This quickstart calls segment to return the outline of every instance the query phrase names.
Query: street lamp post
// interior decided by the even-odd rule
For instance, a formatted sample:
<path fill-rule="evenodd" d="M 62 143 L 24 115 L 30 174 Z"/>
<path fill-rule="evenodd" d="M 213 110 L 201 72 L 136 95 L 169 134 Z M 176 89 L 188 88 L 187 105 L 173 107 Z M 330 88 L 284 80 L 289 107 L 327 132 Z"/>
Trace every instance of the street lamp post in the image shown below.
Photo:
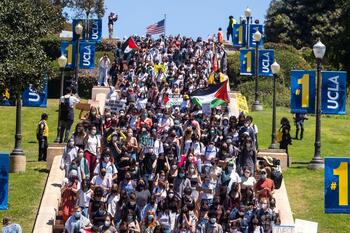
<path fill-rule="evenodd" d="M 315 58 L 316 56 L 317 64 L 317 73 L 316 102 L 316 123 L 314 151 L 314 155 L 308 166 L 309 169 L 319 169 L 324 168 L 324 161 L 322 157 L 321 156 L 321 150 L 320 152 L 321 146 L 321 63 L 323 58 L 326 51 L 326 46 L 320 41 L 318 41 L 313 47 L 313 51 Z"/>
<path fill-rule="evenodd" d="M 276 82 L 277 76 L 280 70 L 280 66 L 276 61 L 271 65 L 271 69 L 273 74 L 273 102 L 272 121 L 272 129 L 271 140 L 271 144 L 269 147 L 269 149 L 277 149 L 278 147 L 276 141 Z"/>
<path fill-rule="evenodd" d="M 61 74 L 61 78 L 60 93 L 59 100 L 58 105 L 59 103 L 58 115 L 57 132 L 56 138 L 54 142 L 57 143 L 61 142 L 60 141 L 60 132 L 61 126 L 60 122 L 61 114 L 61 110 L 60 97 L 63 96 L 64 82 L 64 70 L 67 63 L 67 58 L 62 54 L 58 59 L 58 63 L 60 68 Z"/>
<path fill-rule="evenodd" d="M 248 7 L 247 7 L 244 12 L 244 14 L 246 18 L 246 48 L 249 49 L 249 24 L 251 16 L 251 9 Z"/>
<path fill-rule="evenodd" d="M 83 31 L 83 27 L 80 23 L 78 24 L 77 24 L 75 28 L 75 32 L 78 36 L 76 44 L 76 55 L 75 72 L 75 80 L 76 90 L 78 94 L 78 83 L 79 67 L 79 53 L 80 39 L 80 35 L 81 35 Z"/>
<path fill-rule="evenodd" d="M 263 110 L 263 106 L 261 104 L 259 100 L 259 86 L 258 88 L 259 82 L 259 41 L 260 41 L 262 36 L 260 32 L 257 30 L 253 35 L 254 40 L 256 45 L 255 48 L 255 100 L 252 106 L 252 111 L 261 111 Z"/>

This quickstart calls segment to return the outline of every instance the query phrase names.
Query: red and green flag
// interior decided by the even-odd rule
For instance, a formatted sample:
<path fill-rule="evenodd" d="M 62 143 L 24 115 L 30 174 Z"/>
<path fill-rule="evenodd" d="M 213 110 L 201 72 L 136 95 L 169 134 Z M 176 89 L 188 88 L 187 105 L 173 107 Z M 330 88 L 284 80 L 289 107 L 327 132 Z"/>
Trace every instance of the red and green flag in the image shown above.
<path fill-rule="evenodd" d="M 227 85 L 228 85 L 228 81 L 227 80 L 219 84 L 209 85 L 209 86 L 205 88 L 201 88 L 193 91 L 190 95 L 193 103 L 197 105 L 201 106 L 204 104 L 210 104 L 210 108 L 214 108 L 225 103 L 229 103 L 229 97 Z"/>

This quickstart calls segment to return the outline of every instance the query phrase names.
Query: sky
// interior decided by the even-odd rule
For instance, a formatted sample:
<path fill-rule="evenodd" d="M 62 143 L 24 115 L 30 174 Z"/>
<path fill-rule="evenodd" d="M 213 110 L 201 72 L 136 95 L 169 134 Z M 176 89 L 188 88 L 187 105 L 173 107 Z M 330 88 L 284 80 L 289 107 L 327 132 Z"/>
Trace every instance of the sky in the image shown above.
<path fill-rule="evenodd" d="M 216 33 L 220 26 L 225 34 L 228 22 L 228 16 L 232 15 L 237 19 L 244 14 L 244 10 L 248 7 L 252 10 L 253 19 L 257 19 L 264 20 L 270 1 L 271 0 L 216 0 L 212 1 L 206 0 L 117 0 L 105 0 L 106 13 L 103 19 L 103 37 L 108 37 L 107 20 L 109 13 L 113 12 L 117 13 L 119 17 L 118 21 L 114 25 L 114 37 L 123 38 L 124 36 L 137 35 L 146 35 L 146 27 L 163 19 L 166 13 L 166 34 L 176 35 L 179 34 L 186 36 L 207 38 L 209 34 Z"/>

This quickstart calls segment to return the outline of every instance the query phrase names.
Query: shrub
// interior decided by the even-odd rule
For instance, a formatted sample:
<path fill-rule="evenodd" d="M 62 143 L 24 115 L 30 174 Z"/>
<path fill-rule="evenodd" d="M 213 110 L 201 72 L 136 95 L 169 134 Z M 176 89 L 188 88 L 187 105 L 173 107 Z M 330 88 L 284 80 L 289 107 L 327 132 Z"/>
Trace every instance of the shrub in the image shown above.
<path fill-rule="evenodd" d="M 273 91 L 273 79 L 271 78 L 263 78 L 259 80 L 259 92 L 260 94 L 259 99 L 261 103 L 265 106 L 270 108 L 272 107 Z M 282 83 L 278 82 L 276 86 L 277 91 L 276 92 L 276 104 L 277 106 L 288 107 L 290 106 L 290 92 L 289 88 L 283 85 Z M 239 87 L 240 92 L 246 97 L 248 102 L 248 106 L 252 105 L 255 99 L 255 81 L 250 81 L 242 84 Z"/>
<path fill-rule="evenodd" d="M 96 49 L 98 51 L 105 51 L 103 52 L 114 51 L 116 49 L 118 41 L 114 39 L 103 39 L 102 42 L 98 43 L 97 42 Z"/>

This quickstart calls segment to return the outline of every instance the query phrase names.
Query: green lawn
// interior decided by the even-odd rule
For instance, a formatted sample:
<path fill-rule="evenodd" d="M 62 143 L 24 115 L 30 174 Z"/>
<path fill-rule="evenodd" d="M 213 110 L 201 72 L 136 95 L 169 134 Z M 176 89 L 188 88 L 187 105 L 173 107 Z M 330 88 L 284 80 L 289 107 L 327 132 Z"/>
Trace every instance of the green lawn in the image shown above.
<path fill-rule="evenodd" d="M 22 174 L 10 174 L 9 210 L 5 211 L 0 211 L 0 219 L 4 216 L 9 216 L 13 218 L 13 221 L 21 224 L 23 228 L 24 232 L 31 232 L 37 210 L 47 175 L 44 170 L 47 164 L 41 162 L 37 162 L 37 145 L 35 135 L 36 125 L 40 118 L 41 113 L 45 111 L 49 114 L 50 142 L 55 140 L 57 119 L 57 100 L 49 100 L 49 106 L 47 109 L 33 108 L 23 108 L 22 114 L 23 122 L 22 126 L 23 134 L 23 147 L 27 157 L 27 171 Z M 291 204 L 294 217 L 312 221 L 317 221 L 319 224 L 319 232 L 328 233 L 335 233 L 350 232 L 350 216 L 341 214 L 324 214 L 323 203 L 323 171 L 311 171 L 306 168 L 307 164 L 293 164 L 284 175 Z M 322 145 L 321 150 L 323 156 L 349 156 L 350 146 L 346 139 L 350 133 L 350 115 L 340 116 L 322 117 Z M 305 137 L 303 141 L 293 141 L 293 145 L 290 148 L 290 154 L 293 162 L 309 162 L 313 155 L 314 145 L 315 118 L 311 116 L 306 123 Z M 15 121 L 15 107 L 0 107 L 0 122 L 4 122 L 0 128 L 0 151 L 10 152 L 13 148 L 14 141 Z M 266 148 L 270 144 L 271 132 L 271 108 L 261 112 L 255 112 L 251 113 L 255 121 L 259 128 L 259 141 L 261 148 Z M 292 116 L 287 108 L 278 108 L 278 119 L 285 116 L 292 120 Z M 292 133 L 294 137 L 294 126 Z"/>
<path fill-rule="evenodd" d="M 57 118 L 57 100 L 48 100 L 48 108 L 32 108 L 24 107 L 22 110 L 22 143 L 24 151 L 27 157 L 27 168 L 25 173 L 17 174 L 10 174 L 9 203 L 9 209 L 5 211 L 0 211 L 0 220 L 4 216 L 9 216 L 23 227 L 23 232 L 31 232 L 36 214 L 39 204 L 47 176 L 46 163 L 37 161 L 37 156 L 38 146 L 35 135 L 37 123 L 40 119 L 41 114 L 44 112 L 48 113 L 49 117 L 48 121 L 50 133 L 49 138 L 49 143 L 52 143 L 56 136 Z M 9 153 L 12 151 L 14 144 L 15 122 L 15 107 L 0 107 L 0 120 L 1 124 L 0 131 L 0 151 Z"/>
<path fill-rule="evenodd" d="M 346 233 L 350 232 L 350 215 L 340 214 L 324 214 L 324 197 L 323 170 L 313 171 L 307 169 L 307 164 L 302 164 L 311 161 L 314 151 L 315 129 L 315 117 L 309 115 L 309 120 L 305 122 L 305 128 L 304 139 L 301 141 L 295 139 L 290 147 L 289 152 L 293 162 L 297 162 L 299 164 L 293 164 L 284 175 L 291 207 L 295 218 L 303 219 L 311 221 L 315 221 L 319 223 L 319 232 L 328 233 Z M 321 120 L 322 127 L 321 130 L 321 153 L 323 157 L 336 157 L 345 156 L 350 157 L 350 143 L 346 140 L 350 134 L 350 115 L 343 116 L 323 116 Z M 251 113 L 255 122 L 259 128 L 259 141 L 261 148 L 267 148 L 271 142 L 271 108 L 265 111 Z M 286 116 L 292 123 L 292 116 L 287 108 L 279 108 L 277 113 L 278 123 L 282 116 Z M 295 134 L 295 127 L 292 125 L 292 138 Z"/>

